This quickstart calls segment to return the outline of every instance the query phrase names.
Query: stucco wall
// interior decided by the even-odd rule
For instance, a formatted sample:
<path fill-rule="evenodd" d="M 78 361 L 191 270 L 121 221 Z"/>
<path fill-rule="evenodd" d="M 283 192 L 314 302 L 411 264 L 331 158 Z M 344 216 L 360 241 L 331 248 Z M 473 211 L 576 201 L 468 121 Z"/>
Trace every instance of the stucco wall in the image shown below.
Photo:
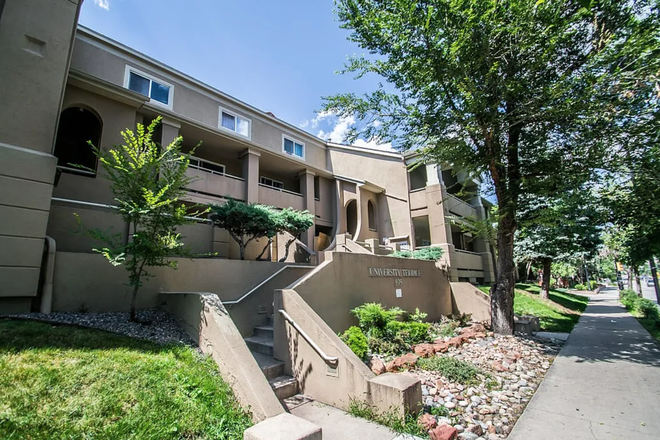
<path fill-rule="evenodd" d="M 150 270 L 155 276 L 147 281 L 138 294 L 138 308 L 154 307 L 158 305 L 158 294 L 160 289 L 168 291 L 198 291 L 215 293 L 223 300 L 235 300 L 283 266 L 281 263 L 211 259 L 193 259 L 177 258 L 178 269 L 154 268 Z M 90 311 L 114 311 L 129 310 L 131 289 L 125 285 L 128 276 L 123 266 L 113 267 L 101 255 L 95 254 L 64 252 L 57 252 L 55 264 L 53 311 L 77 311 L 82 309 Z"/>
<path fill-rule="evenodd" d="M 452 314 L 451 294 L 449 282 L 443 272 L 435 266 L 434 262 L 404 259 L 382 256 L 333 252 L 326 256 L 326 261 L 307 276 L 291 286 L 335 332 L 340 332 L 357 323 L 356 319 L 350 314 L 350 310 L 367 302 L 376 302 L 388 307 L 398 306 L 407 311 L 414 311 L 416 307 L 428 314 L 428 320 L 438 320 L 441 316 Z M 369 268 L 408 269 L 421 270 L 421 277 L 397 277 L 391 276 L 377 277 L 369 276 Z M 397 297 L 395 289 L 401 289 L 401 297 Z M 395 286 L 397 278 L 401 280 L 401 286 Z"/>

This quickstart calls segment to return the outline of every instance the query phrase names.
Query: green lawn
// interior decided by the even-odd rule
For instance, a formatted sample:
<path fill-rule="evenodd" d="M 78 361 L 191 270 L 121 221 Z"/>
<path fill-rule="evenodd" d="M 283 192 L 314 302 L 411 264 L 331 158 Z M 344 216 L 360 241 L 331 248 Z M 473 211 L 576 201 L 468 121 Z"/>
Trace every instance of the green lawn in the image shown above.
<path fill-rule="evenodd" d="M 580 315 L 586 307 L 589 299 L 585 296 L 572 294 L 552 288 L 549 294 L 549 300 L 544 300 L 539 297 L 540 287 L 535 285 L 521 283 L 516 285 L 516 291 L 514 301 L 514 313 L 521 315 L 529 314 L 539 316 L 541 329 L 544 331 L 559 332 L 570 332 L 578 320 Z M 488 294 L 490 287 L 480 285 L 479 289 Z"/>
<path fill-rule="evenodd" d="M 242 439 L 244 430 L 251 425 L 250 414 L 238 406 L 229 387 L 221 378 L 213 361 L 184 346 L 163 346 L 102 331 L 22 321 L 0 320 L 0 438 L 5 440 L 22 439 L 66 440 L 81 439 Z"/>
<path fill-rule="evenodd" d="M 640 324 L 657 340 L 660 341 L 660 323 L 653 318 L 645 318 L 637 316 L 633 312 L 633 316 L 635 316 Z"/>

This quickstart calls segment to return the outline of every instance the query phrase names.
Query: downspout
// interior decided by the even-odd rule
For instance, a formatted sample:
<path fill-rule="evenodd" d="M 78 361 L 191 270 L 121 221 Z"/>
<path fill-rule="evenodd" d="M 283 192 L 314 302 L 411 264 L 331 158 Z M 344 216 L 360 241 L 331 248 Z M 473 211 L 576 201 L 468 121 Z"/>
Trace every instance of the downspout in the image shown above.
<path fill-rule="evenodd" d="M 50 314 L 52 310 L 53 290 L 54 267 L 55 263 L 56 247 L 56 242 L 51 236 L 45 236 L 47 251 L 45 266 L 45 274 L 42 289 L 42 294 L 40 306 L 40 313 L 46 314 Z"/>

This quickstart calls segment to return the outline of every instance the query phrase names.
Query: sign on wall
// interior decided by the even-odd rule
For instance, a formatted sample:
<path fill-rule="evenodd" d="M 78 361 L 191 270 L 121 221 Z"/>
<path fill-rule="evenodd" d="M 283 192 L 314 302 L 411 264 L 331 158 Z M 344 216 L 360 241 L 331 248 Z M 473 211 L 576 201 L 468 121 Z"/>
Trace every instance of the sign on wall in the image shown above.
<path fill-rule="evenodd" d="M 390 277 L 394 278 L 395 294 L 396 298 L 402 298 L 402 292 L 403 278 L 410 277 L 421 277 L 422 275 L 421 270 L 415 269 L 407 269 L 385 268 L 369 267 L 368 272 L 370 277 Z"/>

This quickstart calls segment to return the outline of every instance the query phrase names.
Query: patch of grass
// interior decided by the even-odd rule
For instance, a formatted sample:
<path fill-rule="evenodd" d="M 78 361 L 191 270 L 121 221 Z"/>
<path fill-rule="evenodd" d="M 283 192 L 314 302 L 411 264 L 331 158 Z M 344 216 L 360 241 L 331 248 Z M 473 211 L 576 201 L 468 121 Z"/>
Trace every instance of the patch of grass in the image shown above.
<path fill-rule="evenodd" d="M 544 300 L 539 296 L 540 292 L 540 287 L 536 285 L 523 283 L 517 283 L 514 301 L 514 312 L 519 315 L 524 315 L 528 314 L 539 316 L 540 322 L 541 330 L 553 332 L 570 332 L 578 320 L 582 312 L 586 309 L 589 299 L 585 296 L 568 293 L 563 289 L 550 289 L 548 300 Z M 489 294 L 490 290 L 490 286 L 479 286 L 478 288 L 483 292 Z"/>
<path fill-rule="evenodd" d="M 399 434 L 407 434 L 420 437 L 424 439 L 429 439 L 429 436 L 417 422 L 419 416 L 412 414 L 408 414 L 402 419 L 398 414 L 395 407 L 385 412 L 379 412 L 378 409 L 370 405 L 366 402 L 355 399 L 351 399 L 349 403 L 349 414 L 355 417 L 359 417 L 388 427 Z"/>
<path fill-rule="evenodd" d="M 620 301 L 626 308 L 638 321 L 656 340 L 660 341 L 660 311 L 654 302 L 648 299 L 640 297 L 632 290 L 625 289 L 620 291 Z"/>
<path fill-rule="evenodd" d="M 239 407 L 230 388 L 221 378 L 214 361 L 185 346 L 163 346 L 102 331 L 24 321 L 0 320 L 0 438 L 7 440 L 97 439 L 242 439 L 244 430 L 251 425 L 250 414 Z"/>
<path fill-rule="evenodd" d="M 417 367 L 425 370 L 438 372 L 451 381 L 466 385 L 477 383 L 477 375 L 482 372 L 468 361 L 461 360 L 448 356 L 434 356 L 427 358 L 420 358 L 417 363 Z"/>
<path fill-rule="evenodd" d="M 654 338 L 660 342 L 660 322 L 652 318 L 642 318 L 636 316 L 638 321 Z"/>
<path fill-rule="evenodd" d="M 589 300 L 588 297 L 572 294 L 554 289 L 550 289 L 548 301 L 539 297 L 540 287 L 534 285 L 521 283 L 516 285 L 517 288 L 514 301 L 514 313 L 521 315 L 529 314 L 539 316 L 541 329 L 545 331 L 556 332 L 570 332 L 579 319 L 580 315 L 586 308 Z"/>

